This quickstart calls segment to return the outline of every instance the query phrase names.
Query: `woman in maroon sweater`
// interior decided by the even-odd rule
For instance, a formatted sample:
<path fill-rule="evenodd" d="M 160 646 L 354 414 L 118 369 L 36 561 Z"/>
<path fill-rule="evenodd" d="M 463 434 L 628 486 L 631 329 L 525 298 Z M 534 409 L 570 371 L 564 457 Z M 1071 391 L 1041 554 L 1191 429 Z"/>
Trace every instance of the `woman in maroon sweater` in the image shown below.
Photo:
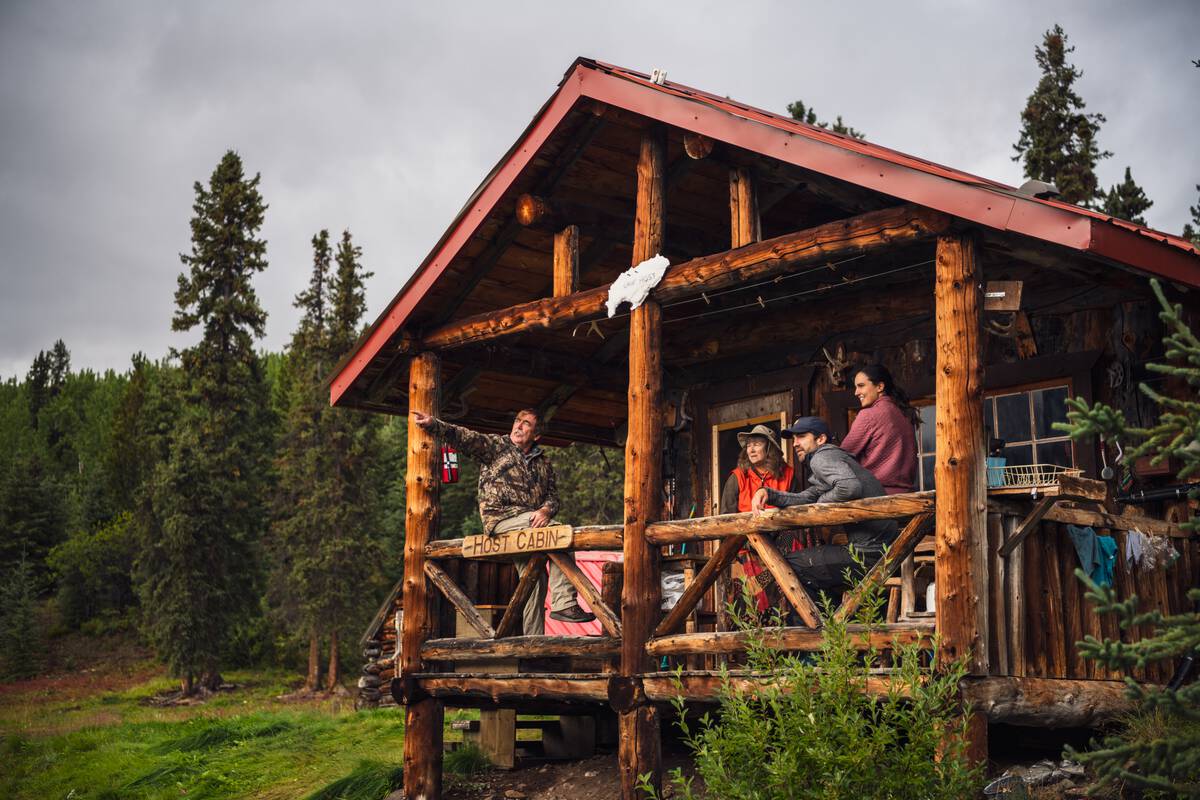
<path fill-rule="evenodd" d="M 917 463 L 915 430 L 919 419 L 916 411 L 909 403 L 905 394 L 895 383 L 889 371 L 880 364 L 872 364 L 860 368 L 855 375 L 854 388 L 862 407 L 840 447 L 852 456 L 878 479 L 888 495 L 915 491 Z"/>

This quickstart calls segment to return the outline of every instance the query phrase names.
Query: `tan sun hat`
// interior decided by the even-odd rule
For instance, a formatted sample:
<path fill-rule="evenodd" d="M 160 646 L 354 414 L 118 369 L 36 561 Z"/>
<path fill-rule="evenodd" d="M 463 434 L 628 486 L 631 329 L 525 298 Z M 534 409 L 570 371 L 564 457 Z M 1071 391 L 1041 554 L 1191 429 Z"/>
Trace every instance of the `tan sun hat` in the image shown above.
<path fill-rule="evenodd" d="M 765 425 L 760 424 L 755 426 L 749 432 L 739 432 L 737 435 L 737 440 L 740 447 L 745 447 L 749 437 L 754 436 L 759 436 L 763 437 L 782 454 L 782 449 L 773 430 Z"/>

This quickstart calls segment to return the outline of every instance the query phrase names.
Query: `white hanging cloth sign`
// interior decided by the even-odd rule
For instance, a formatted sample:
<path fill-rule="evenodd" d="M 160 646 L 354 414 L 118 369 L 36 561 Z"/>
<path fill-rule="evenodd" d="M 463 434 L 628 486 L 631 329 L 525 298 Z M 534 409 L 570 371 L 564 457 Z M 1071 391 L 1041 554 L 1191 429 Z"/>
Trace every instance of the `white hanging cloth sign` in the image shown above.
<path fill-rule="evenodd" d="M 613 317 L 622 302 L 629 302 L 631 310 L 637 308 L 643 303 L 650 292 L 661 280 L 669 264 L 668 258 L 659 254 L 636 265 L 624 272 L 611 284 L 606 305 L 609 319 Z"/>

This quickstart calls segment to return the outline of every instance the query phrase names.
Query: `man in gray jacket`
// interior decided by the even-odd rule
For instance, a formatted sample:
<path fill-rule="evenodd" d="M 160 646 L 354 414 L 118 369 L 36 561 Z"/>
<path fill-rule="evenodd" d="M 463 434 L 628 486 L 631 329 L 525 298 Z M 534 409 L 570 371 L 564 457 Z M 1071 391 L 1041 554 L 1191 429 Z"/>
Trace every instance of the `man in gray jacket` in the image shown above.
<path fill-rule="evenodd" d="M 884 495 L 885 491 L 879 481 L 850 455 L 829 442 L 829 429 L 823 418 L 810 416 L 800 418 L 781 432 L 781 437 L 791 440 L 798 463 L 802 461 L 809 467 L 808 487 L 799 493 L 783 492 L 768 488 L 761 489 L 754 495 L 752 509 L 757 512 L 769 506 L 782 507 L 814 503 L 840 502 Z M 897 534 L 895 520 L 871 520 L 845 525 L 849 545 L 824 544 L 786 553 L 785 558 L 809 593 L 814 596 L 824 591 L 835 601 L 848 586 L 845 575 L 859 576 L 880 558 Z M 856 563 L 855 554 L 864 566 Z"/>

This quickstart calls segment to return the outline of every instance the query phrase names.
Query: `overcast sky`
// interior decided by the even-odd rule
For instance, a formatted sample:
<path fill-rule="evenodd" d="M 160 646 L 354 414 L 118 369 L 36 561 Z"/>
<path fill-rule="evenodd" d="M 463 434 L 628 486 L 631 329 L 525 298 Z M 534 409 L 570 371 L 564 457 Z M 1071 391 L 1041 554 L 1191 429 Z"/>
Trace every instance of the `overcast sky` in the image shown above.
<path fill-rule="evenodd" d="M 1015 185 L 1023 178 L 1011 157 L 1023 104 L 1039 78 L 1032 50 L 1053 23 L 1063 24 L 1076 50 L 1071 59 L 1085 73 L 1077 88 L 1091 110 L 1107 114 L 1099 143 L 1116 154 L 1098 169 L 1104 186 L 1119 180 L 1126 164 L 1155 204 L 1146 216 L 1152 226 L 1178 234 L 1200 183 L 1200 52 L 1200 2 L 1174 2 L 865 2 L 593 2 L 367 3 L 0 0 L 0 377 L 23 376 L 36 352 L 64 338 L 76 367 L 126 369 L 135 350 L 157 358 L 192 338 L 169 333 L 180 253 L 188 250 L 193 181 L 206 180 L 226 149 L 238 150 L 249 173 L 261 172 L 270 267 L 255 282 L 269 317 L 264 347 L 281 349 L 297 319 L 291 300 L 307 281 L 312 234 L 350 228 L 375 276 L 368 285 L 369 316 L 374 319 L 443 232 L 471 192 L 528 123 L 577 55 L 646 71 L 663 67 L 670 79 L 779 112 L 800 97 L 827 119 L 839 114 L 874 142 Z"/>

